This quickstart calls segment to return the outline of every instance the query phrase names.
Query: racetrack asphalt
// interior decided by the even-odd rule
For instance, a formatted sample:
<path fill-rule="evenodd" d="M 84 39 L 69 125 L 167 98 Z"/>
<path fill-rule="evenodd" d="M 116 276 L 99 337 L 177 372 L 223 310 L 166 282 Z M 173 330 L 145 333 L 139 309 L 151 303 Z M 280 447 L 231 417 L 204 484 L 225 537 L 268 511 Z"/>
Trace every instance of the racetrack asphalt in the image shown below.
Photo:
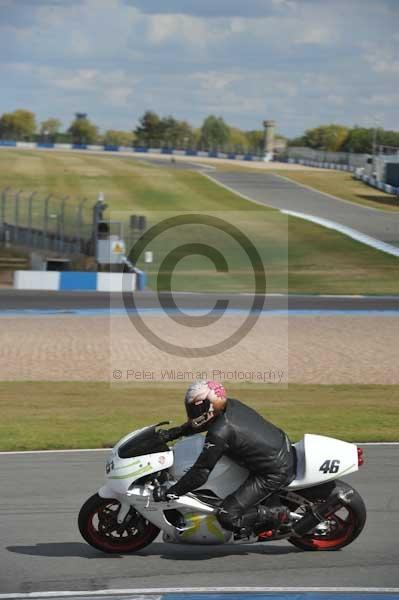
<path fill-rule="evenodd" d="M 104 292 L 74 292 L 28 291 L 9 289 L 1 289 L 0 294 L 0 312 L 31 310 L 56 310 L 71 311 L 83 309 L 96 309 L 123 308 L 123 300 L 120 294 L 111 294 Z M 267 295 L 264 304 L 264 310 L 288 310 L 353 311 L 399 311 L 399 296 L 329 296 L 301 295 L 279 296 Z M 196 309 L 211 310 L 214 306 L 216 301 L 222 297 L 229 300 L 229 308 L 248 310 L 252 303 L 254 297 L 250 294 L 214 294 L 178 293 L 173 294 L 177 304 L 182 310 Z M 139 308 L 148 309 L 156 309 L 160 307 L 159 297 L 155 292 L 145 291 L 134 294 L 135 305 Z"/>
<path fill-rule="evenodd" d="M 315 190 L 300 185 L 286 178 L 264 172 L 230 172 L 216 171 L 211 174 L 207 173 L 207 177 L 250 199 L 277 209 L 294 211 L 330 220 L 387 243 L 399 246 L 399 213 L 370 208 L 326 195 Z"/>
<path fill-rule="evenodd" d="M 106 452 L 101 451 L 42 453 L 0 454 L 0 473 L 2 484 L 0 511 L 1 546 L 0 551 L 0 593 L 24 593 L 54 590 L 134 589 L 173 587 L 229 586 L 251 587 L 262 586 L 323 586 L 397 587 L 399 583 L 399 445 L 365 445 L 365 464 L 360 471 L 345 479 L 355 487 L 364 498 L 368 511 L 368 520 L 364 531 L 354 543 L 339 552 L 302 552 L 286 542 L 231 546 L 181 546 L 164 544 L 159 539 L 135 555 L 106 555 L 94 550 L 83 541 L 77 529 L 77 514 L 82 503 L 102 485 Z"/>

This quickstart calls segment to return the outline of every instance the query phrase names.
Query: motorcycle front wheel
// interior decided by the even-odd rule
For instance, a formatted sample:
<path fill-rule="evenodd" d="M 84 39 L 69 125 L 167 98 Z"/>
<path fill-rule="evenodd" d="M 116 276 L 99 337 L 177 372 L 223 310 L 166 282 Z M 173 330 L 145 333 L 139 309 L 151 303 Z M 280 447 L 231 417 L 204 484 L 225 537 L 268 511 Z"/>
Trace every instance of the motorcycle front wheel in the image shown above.
<path fill-rule="evenodd" d="M 160 530 L 142 516 L 132 507 L 122 524 L 118 524 L 117 520 L 120 504 L 118 500 L 114 499 L 103 498 L 94 493 L 84 504 L 79 512 L 78 523 L 79 530 L 83 538 L 93 547 L 105 553 L 131 553 L 140 550 L 152 542 L 158 535 Z"/>
<path fill-rule="evenodd" d="M 307 500 L 317 504 L 327 500 L 330 495 L 338 490 L 345 492 L 351 491 L 351 495 L 348 501 L 342 501 L 341 507 L 332 514 L 324 521 L 308 533 L 300 537 L 292 537 L 287 540 L 292 544 L 304 550 L 317 551 L 336 551 L 353 542 L 360 534 L 364 527 L 366 520 L 366 509 L 363 500 L 356 490 L 343 481 L 337 480 L 331 484 L 327 484 L 316 488 L 310 488 L 297 492 Z M 290 505 L 291 510 L 293 509 L 297 512 L 301 512 L 303 507 Z"/>

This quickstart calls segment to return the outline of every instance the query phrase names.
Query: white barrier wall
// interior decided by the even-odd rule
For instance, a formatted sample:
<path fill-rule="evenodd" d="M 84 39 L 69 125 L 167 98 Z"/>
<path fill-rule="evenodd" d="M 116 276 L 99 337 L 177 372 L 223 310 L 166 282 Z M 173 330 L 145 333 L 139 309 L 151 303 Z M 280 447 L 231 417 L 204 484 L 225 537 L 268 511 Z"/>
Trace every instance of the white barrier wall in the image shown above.
<path fill-rule="evenodd" d="M 137 289 L 144 289 L 145 285 L 145 274 L 140 271 L 138 276 L 136 273 L 106 273 L 65 271 L 61 272 L 51 271 L 27 271 L 14 271 L 14 288 L 24 290 L 70 291 L 92 291 L 111 292 L 134 291 Z"/>
<path fill-rule="evenodd" d="M 121 273 L 97 273 L 97 291 L 112 292 L 133 291 L 136 289 L 136 274 L 132 274 L 128 273 L 125 274 Z"/>
<path fill-rule="evenodd" d="M 50 271 L 25 271 L 14 271 L 14 289 L 33 290 L 41 290 L 56 291 L 60 289 L 60 272 Z"/>

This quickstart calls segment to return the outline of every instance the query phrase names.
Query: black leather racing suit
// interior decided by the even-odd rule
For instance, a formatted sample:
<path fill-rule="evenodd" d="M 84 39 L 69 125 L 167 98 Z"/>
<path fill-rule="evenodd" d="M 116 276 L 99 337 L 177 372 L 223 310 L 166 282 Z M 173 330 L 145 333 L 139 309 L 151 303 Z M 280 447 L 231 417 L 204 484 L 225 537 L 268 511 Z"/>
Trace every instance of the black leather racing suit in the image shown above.
<path fill-rule="evenodd" d="M 224 412 L 217 417 L 209 426 L 202 452 L 193 466 L 168 492 L 180 496 L 199 488 L 205 484 L 210 473 L 222 455 L 226 455 L 249 471 L 249 475 L 245 482 L 233 493 L 225 498 L 218 513 L 218 519 L 224 528 L 234 530 L 253 525 L 257 519 L 257 504 L 290 483 L 295 478 L 294 453 L 290 441 L 284 432 L 262 417 L 254 410 L 237 400 L 229 398 Z M 181 427 L 169 430 L 171 439 L 194 433 L 186 424 Z"/>

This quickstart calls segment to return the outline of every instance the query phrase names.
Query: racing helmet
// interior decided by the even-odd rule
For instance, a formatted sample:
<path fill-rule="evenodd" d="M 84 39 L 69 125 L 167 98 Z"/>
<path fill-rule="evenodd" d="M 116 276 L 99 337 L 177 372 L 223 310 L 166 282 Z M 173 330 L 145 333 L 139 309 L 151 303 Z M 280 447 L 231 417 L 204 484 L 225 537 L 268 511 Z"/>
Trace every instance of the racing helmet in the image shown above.
<path fill-rule="evenodd" d="M 207 425 L 224 409 L 226 402 L 226 394 L 224 386 L 218 382 L 210 380 L 199 380 L 190 385 L 185 395 L 185 406 L 188 419 L 191 426 L 195 429 L 206 429 Z"/>

